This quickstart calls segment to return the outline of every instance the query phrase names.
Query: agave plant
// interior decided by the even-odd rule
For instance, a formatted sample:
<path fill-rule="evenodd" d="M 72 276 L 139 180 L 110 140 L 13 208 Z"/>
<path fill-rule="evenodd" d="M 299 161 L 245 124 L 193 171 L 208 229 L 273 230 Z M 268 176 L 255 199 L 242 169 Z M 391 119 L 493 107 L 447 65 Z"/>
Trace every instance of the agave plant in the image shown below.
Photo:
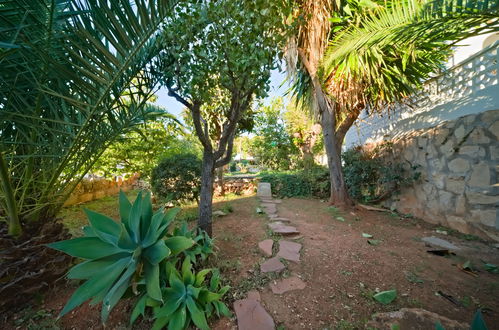
<path fill-rule="evenodd" d="M 192 230 L 189 230 L 186 222 L 183 222 L 180 226 L 174 229 L 173 234 L 177 236 L 182 236 L 193 239 L 196 244 L 190 248 L 183 251 L 182 254 L 187 257 L 189 257 L 194 264 L 196 264 L 199 258 L 200 260 L 205 261 L 209 255 L 214 254 L 214 239 L 209 237 L 209 236 L 206 232 L 199 228 L 196 228 Z"/>
<path fill-rule="evenodd" d="M 68 278 L 86 280 L 74 293 L 60 314 L 62 316 L 91 298 L 93 305 L 102 302 L 101 316 L 104 323 L 110 312 L 127 290 L 132 287 L 134 281 L 144 283 L 148 297 L 160 303 L 164 301 L 160 285 L 160 263 L 170 256 L 174 257 L 194 244 L 193 240 L 184 236 L 174 236 L 168 235 L 169 226 L 180 209 L 174 208 L 167 211 L 161 209 L 153 214 L 150 192 L 144 195 L 140 192 L 132 205 L 124 193 L 120 192 L 119 203 L 120 221 L 116 222 L 106 216 L 89 210 L 85 210 L 90 224 L 84 228 L 84 237 L 52 243 L 50 247 L 64 252 L 72 256 L 86 260 L 75 266 L 69 271 Z"/>
<path fill-rule="evenodd" d="M 229 286 L 220 286 L 220 276 L 217 269 L 204 269 L 196 273 L 192 272 L 192 262 L 190 257 L 185 257 L 182 263 L 180 273 L 174 265 L 178 264 L 174 261 L 166 261 L 165 268 L 169 286 L 162 290 L 163 302 L 160 306 L 153 306 L 153 316 L 155 320 L 153 325 L 153 329 L 163 329 L 166 325 L 170 329 L 174 330 L 187 328 L 193 322 L 196 327 L 203 330 L 208 329 L 207 318 L 214 313 L 218 316 L 222 315 L 230 317 L 231 313 L 227 307 L 221 300 L 224 294 L 229 290 Z M 132 313 L 131 320 L 131 324 L 135 321 L 139 315 L 144 315 L 146 306 L 154 305 L 148 300 L 148 296 L 146 293 L 137 303 Z M 211 278 L 208 284 L 207 275 L 211 273 Z"/>

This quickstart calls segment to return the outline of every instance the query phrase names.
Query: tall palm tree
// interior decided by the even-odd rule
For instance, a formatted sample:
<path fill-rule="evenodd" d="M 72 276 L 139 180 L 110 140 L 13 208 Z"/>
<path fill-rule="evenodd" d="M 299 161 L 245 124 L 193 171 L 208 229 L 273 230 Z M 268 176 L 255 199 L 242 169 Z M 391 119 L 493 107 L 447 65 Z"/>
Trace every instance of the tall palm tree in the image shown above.
<path fill-rule="evenodd" d="M 170 15 L 174 4 L 172 0 L 149 1 L 137 0 L 5 0 L 0 5 L 0 64 L 2 68 L 0 75 L 0 204 L 8 221 L 10 235 L 20 235 L 22 222 L 32 222 L 53 217 L 68 196 L 112 140 L 131 127 L 143 121 L 147 114 L 158 110 L 148 106 L 147 101 L 154 91 L 158 78 L 148 65 L 158 51 L 156 39 L 164 18 Z"/>
<path fill-rule="evenodd" d="M 377 2 L 351 0 L 346 2 L 324 0 L 320 1 L 302 0 L 299 5 L 300 16 L 304 22 L 297 31 L 288 46 L 288 63 L 294 70 L 294 89 L 302 105 L 309 106 L 313 114 L 321 119 L 331 179 L 331 204 L 346 205 L 352 204 L 343 179 L 341 164 L 341 147 L 346 133 L 356 120 L 361 110 L 367 106 L 376 111 L 385 111 L 389 105 L 409 95 L 433 72 L 443 64 L 450 52 L 452 43 L 472 35 L 494 29 L 497 25 L 498 2 L 442 0 L 431 1 L 421 0 L 396 0 Z"/>

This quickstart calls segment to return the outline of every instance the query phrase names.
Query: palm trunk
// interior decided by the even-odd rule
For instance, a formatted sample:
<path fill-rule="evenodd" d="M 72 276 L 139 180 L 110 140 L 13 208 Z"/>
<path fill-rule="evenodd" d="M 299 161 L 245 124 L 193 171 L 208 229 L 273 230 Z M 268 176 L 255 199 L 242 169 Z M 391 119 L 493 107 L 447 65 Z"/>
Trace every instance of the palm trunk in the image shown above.
<path fill-rule="evenodd" d="M 321 123 L 323 131 L 324 141 L 328 162 L 330 177 L 331 190 L 330 203 L 339 206 L 349 206 L 353 204 L 352 200 L 350 199 L 346 185 L 343 177 L 341 161 L 341 143 L 338 143 L 336 134 L 334 127 L 334 112 L 330 110 L 322 111 Z"/>
<path fill-rule="evenodd" d="M 214 157 L 212 153 L 205 150 L 203 156 L 200 197 L 199 208 L 199 217 L 198 224 L 200 228 L 207 232 L 210 237 L 212 236 L 212 209 L 213 187 L 213 182 L 215 167 L 214 168 L 215 162 Z"/>

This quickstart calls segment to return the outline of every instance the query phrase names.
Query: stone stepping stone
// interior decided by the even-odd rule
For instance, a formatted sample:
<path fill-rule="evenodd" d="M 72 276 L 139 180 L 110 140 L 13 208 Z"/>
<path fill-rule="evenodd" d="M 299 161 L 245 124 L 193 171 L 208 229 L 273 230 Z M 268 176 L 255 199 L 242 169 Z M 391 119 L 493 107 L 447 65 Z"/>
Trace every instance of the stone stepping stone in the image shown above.
<path fill-rule="evenodd" d="M 277 213 L 277 208 L 275 204 L 262 204 L 262 208 L 264 209 L 266 213 Z"/>
<path fill-rule="evenodd" d="M 306 283 L 299 278 L 295 276 L 292 277 L 283 279 L 278 281 L 275 281 L 269 285 L 271 289 L 274 294 L 281 294 L 285 293 L 289 291 L 298 290 L 302 290 L 306 287 Z"/>
<path fill-rule="evenodd" d="M 442 239 L 432 236 L 430 237 L 423 237 L 421 240 L 426 243 L 437 246 L 443 248 L 451 250 L 459 250 L 460 248 L 452 243 Z"/>
<path fill-rule="evenodd" d="M 238 327 L 239 330 L 271 330 L 275 329 L 275 325 L 273 319 L 263 307 L 260 302 L 254 299 L 249 298 L 245 299 L 234 301 L 234 309 L 236 314 Z"/>
<path fill-rule="evenodd" d="M 258 185 L 257 190 L 257 196 L 265 198 L 266 197 L 270 199 L 272 198 L 271 190 L 271 186 L 270 183 L 262 182 L 261 181 Z"/>
<path fill-rule="evenodd" d="M 284 240 L 280 240 L 279 243 L 279 251 L 276 256 L 290 261 L 296 262 L 300 262 L 300 251 L 302 247 L 302 245 L 298 243 Z"/>
<path fill-rule="evenodd" d="M 299 234 L 299 231 L 294 227 L 285 225 L 281 223 L 270 223 L 268 226 L 274 233 L 284 235 L 290 235 Z"/>
<path fill-rule="evenodd" d="M 261 301 L 261 297 L 259 291 L 255 290 L 250 290 L 252 291 L 248 291 L 247 296 L 248 299 L 252 299 L 257 301 L 259 302 Z"/>
<path fill-rule="evenodd" d="M 288 222 L 288 223 L 292 221 L 291 220 L 287 218 L 281 217 L 277 217 L 279 216 L 275 217 L 272 219 L 273 221 Z"/>
<path fill-rule="evenodd" d="M 267 239 L 258 243 L 258 246 L 261 252 L 266 256 L 272 256 L 272 252 L 273 244 L 274 243 L 272 239 Z"/>
<path fill-rule="evenodd" d="M 285 269 L 285 265 L 276 257 L 269 259 L 262 264 L 261 264 L 260 268 L 262 273 L 275 272 L 279 272 Z"/>

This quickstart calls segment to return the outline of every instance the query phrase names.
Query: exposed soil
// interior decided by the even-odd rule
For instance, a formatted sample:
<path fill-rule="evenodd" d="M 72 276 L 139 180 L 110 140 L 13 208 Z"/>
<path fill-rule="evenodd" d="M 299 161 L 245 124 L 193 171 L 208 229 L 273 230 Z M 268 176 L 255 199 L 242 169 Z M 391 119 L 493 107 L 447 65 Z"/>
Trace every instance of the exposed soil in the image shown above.
<path fill-rule="evenodd" d="M 484 317 L 490 329 L 499 329 L 499 274 L 490 274 L 483 269 L 483 261 L 499 265 L 499 251 L 492 246 L 477 240 L 466 240 L 460 235 L 442 235 L 435 232 L 436 227 L 419 220 L 376 211 L 358 210 L 343 213 L 318 200 L 298 199 L 285 199 L 278 207 L 279 215 L 290 219 L 293 226 L 297 227 L 303 238 L 297 241 L 303 244 L 300 263 L 287 263 L 288 270 L 279 275 L 261 275 L 258 265 L 266 259 L 258 250 L 258 242 L 269 237 L 275 239 L 266 228 L 267 218 L 254 212 L 259 203 L 255 196 L 229 201 L 235 212 L 214 220 L 214 234 L 219 252 L 209 263 L 220 268 L 225 279 L 232 287 L 228 294 L 227 302 L 244 297 L 247 291 L 255 288 L 260 291 L 263 305 L 282 329 L 323 329 L 327 328 L 352 329 L 362 328 L 374 313 L 397 310 L 403 307 L 420 307 L 458 321 L 469 323 L 477 307 L 485 309 Z M 0 325 L 1 329 L 9 329 L 18 328 L 27 328 L 31 320 L 31 324 L 46 325 L 46 329 L 102 329 L 99 318 L 101 307 L 84 305 L 56 322 L 54 318 L 75 289 L 75 283 L 62 283 L 42 298 L 40 304 L 31 306 L 32 311 L 44 311 L 45 316 L 27 312 L 19 313 L 5 323 Z M 304 290 L 288 292 L 282 295 L 274 295 L 267 284 L 278 276 L 288 276 L 292 274 L 300 276 L 307 284 Z M 427 253 L 428 248 L 420 239 L 425 236 L 436 236 L 462 247 L 453 257 L 441 257 Z M 124 301 L 112 313 L 106 329 L 126 329 L 132 303 Z M 388 305 L 381 305 L 371 298 L 376 289 L 383 290 L 396 289 L 398 293 L 396 301 Z M 213 320 L 213 329 L 236 329 L 235 319 Z M 469 259 L 479 271 L 476 277 L 459 270 L 457 265 Z M 368 243 L 361 233 L 368 233 L 381 242 L 375 246 Z M 456 305 L 436 294 L 437 290 L 452 296 L 460 303 Z M 133 329 L 146 329 L 150 327 L 150 323 L 142 320 Z"/>

